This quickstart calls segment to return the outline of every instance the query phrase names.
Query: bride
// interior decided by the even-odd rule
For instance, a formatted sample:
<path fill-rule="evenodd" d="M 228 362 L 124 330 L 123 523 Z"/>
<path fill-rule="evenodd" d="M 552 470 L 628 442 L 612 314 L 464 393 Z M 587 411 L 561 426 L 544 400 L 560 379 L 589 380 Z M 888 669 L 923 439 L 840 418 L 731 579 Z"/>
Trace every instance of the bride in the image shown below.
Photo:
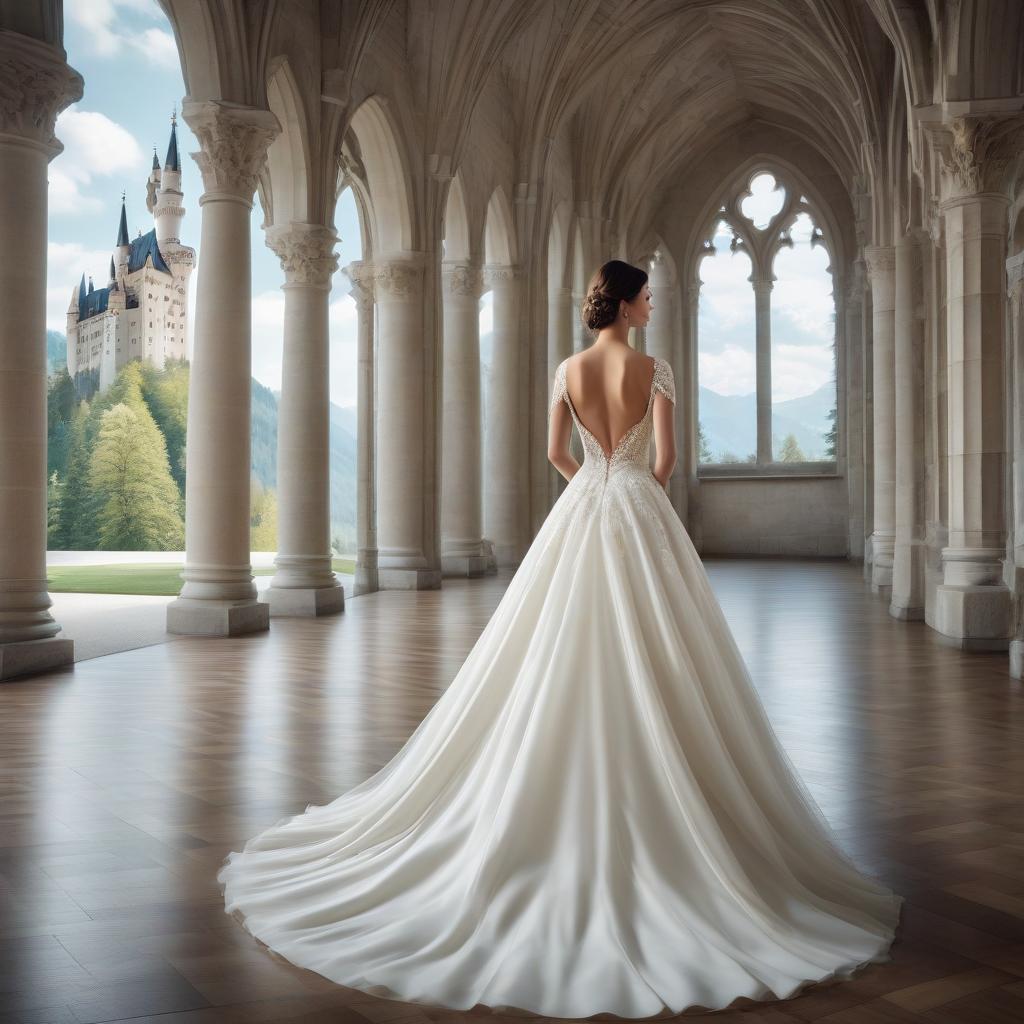
<path fill-rule="evenodd" d="M 551 403 L 549 457 L 569 482 L 549 513 L 487 625 L 447 689 L 387 766 L 332 802 L 281 820 L 229 855 L 218 872 L 227 912 L 278 955 L 344 985 L 385 997 L 464 1011 L 478 1005 L 572 1019 L 607 1012 L 625 1018 L 674 1015 L 687 1008 L 724 1009 L 738 999 L 786 999 L 817 980 L 848 978 L 859 966 L 888 961 L 903 898 L 854 866 L 778 742 L 697 554 L 664 489 L 675 462 L 673 368 L 627 346 L 627 327 L 646 324 L 652 307 L 645 271 L 613 259 L 592 279 L 582 316 L 597 340 L 557 366 Z M 581 466 L 567 451 L 574 423 L 586 454 Z M 649 468 L 652 432 L 656 442 L 656 466 Z"/>

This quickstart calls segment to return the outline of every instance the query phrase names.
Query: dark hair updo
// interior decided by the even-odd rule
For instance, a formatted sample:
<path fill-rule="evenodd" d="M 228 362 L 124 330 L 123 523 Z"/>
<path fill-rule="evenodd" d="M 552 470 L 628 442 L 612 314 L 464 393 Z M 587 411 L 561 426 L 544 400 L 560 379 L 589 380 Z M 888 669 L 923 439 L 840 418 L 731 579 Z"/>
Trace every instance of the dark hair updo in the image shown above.
<path fill-rule="evenodd" d="M 592 331 L 597 331 L 615 322 L 621 301 L 631 302 L 648 281 L 648 274 L 642 269 L 620 260 L 610 260 L 602 265 L 591 279 L 582 309 L 582 320 L 585 326 Z"/>

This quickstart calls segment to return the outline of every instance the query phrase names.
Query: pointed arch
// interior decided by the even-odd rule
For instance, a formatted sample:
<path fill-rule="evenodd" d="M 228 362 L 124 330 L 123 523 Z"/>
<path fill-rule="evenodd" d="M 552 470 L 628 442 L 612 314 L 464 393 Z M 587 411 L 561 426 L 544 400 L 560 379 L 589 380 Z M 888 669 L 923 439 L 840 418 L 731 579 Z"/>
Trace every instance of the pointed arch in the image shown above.
<path fill-rule="evenodd" d="M 461 170 L 453 176 L 448 192 L 444 218 L 444 259 L 449 260 L 469 260 L 471 253 L 471 239 L 467 201 Z"/>
<path fill-rule="evenodd" d="M 289 60 L 285 55 L 272 60 L 267 86 L 268 104 L 282 126 L 282 131 L 274 140 L 268 150 L 267 163 L 269 174 L 269 202 L 265 204 L 269 222 L 285 225 L 292 221 L 309 222 L 315 218 L 315 212 L 309 208 L 309 132 L 299 89 Z"/>
<path fill-rule="evenodd" d="M 517 251 L 513 211 L 504 187 L 500 185 L 495 188 L 488 203 L 485 224 L 485 259 L 487 263 L 509 266 L 515 264 Z"/>
<path fill-rule="evenodd" d="M 367 98 L 354 113 L 350 125 L 353 147 L 358 152 L 350 162 L 359 165 L 365 177 L 363 183 L 368 198 L 372 228 L 371 232 L 376 256 L 414 250 L 414 223 L 411 181 L 404 149 L 384 99 L 376 94 Z"/>

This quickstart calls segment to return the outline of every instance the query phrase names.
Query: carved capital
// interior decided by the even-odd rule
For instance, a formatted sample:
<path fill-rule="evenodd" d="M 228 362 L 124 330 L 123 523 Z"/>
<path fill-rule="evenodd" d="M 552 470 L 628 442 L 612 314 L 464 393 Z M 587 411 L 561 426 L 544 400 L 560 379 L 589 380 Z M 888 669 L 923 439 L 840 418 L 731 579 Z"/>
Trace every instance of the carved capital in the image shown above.
<path fill-rule="evenodd" d="M 445 292 L 450 295 L 478 298 L 483 294 L 484 286 L 482 270 L 478 265 L 466 263 L 445 263 L 441 266 Z"/>
<path fill-rule="evenodd" d="M 279 258 L 288 283 L 317 285 L 327 288 L 338 265 L 338 256 L 333 250 L 339 239 L 333 230 L 322 225 L 293 222 L 291 224 L 269 227 L 266 233 L 267 244 Z"/>
<path fill-rule="evenodd" d="M 223 101 L 194 101 L 185 99 L 181 114 L 200 142 L 201 151 L 191 154 L 200 168 L 205 191 L 209 193 L 228 193 L 252 203 L 260 172 L 265 163 L 268 147 L 282 130 L 276 117 L 268 110 Z"/>
<path fill-rule="evenodd" d="M 62 51 L 40 41 L 9 30 L 0 30 L 0 134 L 14 136 L 42 147 L 50 160 L 64 150 L 63 146 L 54 134 L 54 125 L 59 112 L 82 97 L 84 84 L 81 75 L 67 64 Z"/>
<path fill-rule="evenodd" d="M 355 301 L 360 313 L 366 313 L 371 309 L 374 302 L 374 279 L 376 271 L 372 263 L 368 263 L 361 261 L 353 261 L 341 269 L 351 283 L 349 293 Z"/>
<path fill-rule="evenodd" d="M 399 301 L 407 301 L 419 293 L 422 287 L 423 265 L 419 259 L 393 259 L 374 263 L 375 272 L 373 279 L 375 292 L 379 300 L 385 297 Z"/>
<path fill-rule="evenodd" d="M 895 248 L 891 246 L 868 246 L 863 249 L 865 263 L 869 277 L 873 279 L 886 274 L 892 275 L 895 271 Z"/>
<path fill-rule="evenodd" d="M 1019 153 L 1024 137 L 1024 112 L 1005 115 L 966 115 L 954 117 L 950 122 L 930 128 L 931 139 L 942 169 L 944 199 L 955 199 L 980 193 L 1005 191 L 1007 166 Z"/>
<path fill-rule="evenodd" d="M 484 283 L 487 288 L 492 287 L 496 284 L 514 281 L 522 279 L 523 274 L 519 267 L 497 264 L 485 264 L 482 269 Z"/>

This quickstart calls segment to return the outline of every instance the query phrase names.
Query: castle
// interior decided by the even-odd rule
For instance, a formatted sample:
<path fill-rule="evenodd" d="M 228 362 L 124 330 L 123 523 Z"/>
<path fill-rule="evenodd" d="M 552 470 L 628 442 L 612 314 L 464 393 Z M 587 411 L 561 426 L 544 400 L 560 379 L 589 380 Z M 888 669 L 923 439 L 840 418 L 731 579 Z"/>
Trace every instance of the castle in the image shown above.
<path fill-rule="evenodd" d="M 121 368 L 132 359 L 146 360 L 161 368 L 168 359 L 187 357 L 187 308 L 189 279 L 195 265 L 195 250 L 180 243 L 180 225 L 185 214 L 175 119 L 172 115 L 170 142 L 162 171 L 155 150 L 147 187 L 147 208 L 154 218 L 155 228 L 129 241 L 125 201 L 123 194 L 115 254 L 111 257 L 108 286 L 96 290 L 90 277 L 87 287 L 85 275 L 74 289 L 67 314 L 67 366 L 79 396 L 87 398 L 108 388 Z"/>

